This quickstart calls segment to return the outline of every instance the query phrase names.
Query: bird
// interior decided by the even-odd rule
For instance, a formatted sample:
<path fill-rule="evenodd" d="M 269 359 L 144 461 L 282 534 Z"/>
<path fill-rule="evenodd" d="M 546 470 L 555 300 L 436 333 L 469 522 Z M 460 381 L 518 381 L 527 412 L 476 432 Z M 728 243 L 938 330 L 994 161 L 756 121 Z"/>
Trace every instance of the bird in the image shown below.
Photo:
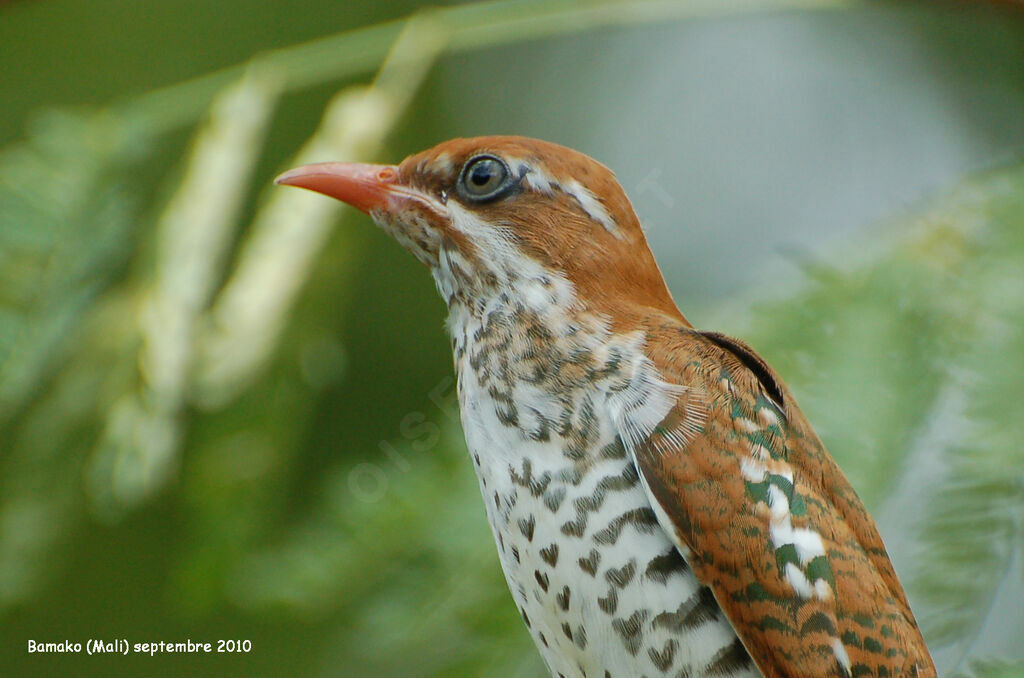
<path fill-rule="evenodd" d="M 428 268 L 446 305 L 462 425 L 511 597 L 553 678 L 618 678 L 935 676 L 937 672 L 874 521 L 773 368 L 742 340 L 693 326 L 675 304 L 629 200 L 612 171 L 586 154 L 552 143 L 513 135 L 451 139 L 394 165 L 329 162 L 297 167 L 275 181 L 333 197 L 364 212 Z"/>

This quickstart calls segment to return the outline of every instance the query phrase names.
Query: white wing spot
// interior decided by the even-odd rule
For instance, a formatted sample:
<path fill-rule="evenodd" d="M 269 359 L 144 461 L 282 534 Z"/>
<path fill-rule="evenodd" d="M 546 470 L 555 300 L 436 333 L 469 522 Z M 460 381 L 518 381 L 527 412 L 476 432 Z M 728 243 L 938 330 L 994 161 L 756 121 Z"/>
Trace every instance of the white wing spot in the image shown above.
<path fill-rule="evenodd" d="M 832 649 L 838 662 L 845 670 L 847 675 L 852 674 L 852 668 L 850 659 L 846 650 L 839 638 L 833 638 L 831 642 Z"/>
<path fill-rule="evenodd" d="M 763 482 L 766 476 L 767 472 L 766 468 L 753 459 L 748 458 L 741 461 L 741 473 L 744 478 L 749 481 L 755 483 Z"/>
<path fill-rule="evenodd" d="M 797 594 L 806 599 L 812 598 L 813 590 L 810 582 L 801 570 L 793 563 L 787 563 L 785 570 L 785 576 L 788 583 L 793 587 Z"/>
<path fill-rule="evenodd" d="M 805 598 L 830 599 L 833 593 L 829 582 L 821 577 L 809 580 L 803 569 L 816 558 L 826 554 L 823 541 L 820 534 L 809 528 L 793 528 L 790 501 L 783 489 L 774 482 L 769 482 L 767 488 L 768 524 L 771 543 L 776 550 L 790 545 L 794 546 L 799 564 L 790 562 L 784 567 L 784 576 L 797 594 Z M 741 461 L 740 470 L 742 476 L 747 482 L 762 483 L 768 478 L 768 469 L 765 463 L 769 460 L 768 452 L 763 446 L 755 445 L 752 449 L 751 456 Z M 772 472 L 793 483 L 792 470 L 781 468 Z"/>
<path fill-rule="evenodd" d="M 758 417 L 767 427 L 772 425 L 779 426 L 779 418 L 775 411 L 769 407 L 763 407 L 757 411 Z"/>
<path fill-rule="evenodd" d="M 813 530 L 802 528 L 793 529 L 793 543 L 796 548 L 798 556 L 801 562 L 805 564 L 819 556 L 825 555 L 825 549 L 820 535 Z"/>
<path fill-rule="evenodd" d="M 819 600 L 826 601 L 830 600 L 833 594 L 832 588 L 826 580 L 822 579 L 818 579 L 813 582 L 814 594 Z"/>
<path fill-rule="evenodd" d="M 768 487 L 768 502 L 770 510 L 770 514 L 774 534 L 774 527 L 778 525 L 789 533 L 787 536 L 791 536 L 792 530 L 790 523 L 789 504 L 788 499 L 776 485 L 770 484 Z"/>
<path fill-rule="evenodd" d="M 753 433 L 760 430 L 760 426 L 756 423 L 748 418 L 741 417 L 735 419 L 734 422 L 737 428 L 744 433 Z"/>

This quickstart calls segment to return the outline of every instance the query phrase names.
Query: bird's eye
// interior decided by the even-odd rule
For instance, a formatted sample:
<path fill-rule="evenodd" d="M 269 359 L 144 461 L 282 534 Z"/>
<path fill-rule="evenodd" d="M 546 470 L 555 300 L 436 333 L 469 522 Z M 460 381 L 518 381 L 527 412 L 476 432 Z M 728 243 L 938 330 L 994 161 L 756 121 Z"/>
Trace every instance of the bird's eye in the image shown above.
<path fill-rule="evenodd" d="M 473 158 L 467 162 L 461 173 L 458 184 L 458 189 L 463 196 L 475 202 L 483 202 L 492 200 L 502 195 L 514 185 L 510 180 L 511 175 L 505 163 L 496 157 L 488 155 L 481 155 Z"/>

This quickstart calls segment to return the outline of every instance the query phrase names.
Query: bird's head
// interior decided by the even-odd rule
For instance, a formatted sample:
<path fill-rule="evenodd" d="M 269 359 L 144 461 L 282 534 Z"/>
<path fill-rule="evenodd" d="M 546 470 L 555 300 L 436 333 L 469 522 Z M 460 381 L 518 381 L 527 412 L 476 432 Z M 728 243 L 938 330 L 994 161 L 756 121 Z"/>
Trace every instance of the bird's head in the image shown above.
<path fill-rule="evenodd" d="M 488 286 L 517 286 L 524 276 L 546 276 L 570 282 L 574 302 L 612 316 L 620 306 L 648 308 L 679 317 L 626 194 L 608 168 L 583 154 L 552 143 L 514 136 L 490 136 L 452 140 L 411 156 L 398 165 L 324 163 L 299 167 L 278 177 L 277 183 L 301 187 L 328 195 L 364 211 L 434 272 L 436 278 L 450 280 L 441 292 L 450 298 L 471 297 Z"/>

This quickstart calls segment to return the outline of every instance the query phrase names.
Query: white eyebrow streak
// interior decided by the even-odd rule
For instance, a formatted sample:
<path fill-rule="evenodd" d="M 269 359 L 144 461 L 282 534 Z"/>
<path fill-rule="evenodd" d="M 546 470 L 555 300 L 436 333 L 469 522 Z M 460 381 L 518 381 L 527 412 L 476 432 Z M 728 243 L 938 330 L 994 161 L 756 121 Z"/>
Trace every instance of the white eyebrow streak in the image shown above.
<path fill-rule="evenodd" d="M 606 230 L 618 237 L 622 237 L 618 225 L 597 197 L 576 179 L 560 182 L 540 168 L 520 159 L 509 159 L 508 161 L 516 174 L 523 177 L 523 182 L 530 188 L 540 193 L 551 195 L 557 190 L 573 198 L 588 216 L 602 224 Z"/>

